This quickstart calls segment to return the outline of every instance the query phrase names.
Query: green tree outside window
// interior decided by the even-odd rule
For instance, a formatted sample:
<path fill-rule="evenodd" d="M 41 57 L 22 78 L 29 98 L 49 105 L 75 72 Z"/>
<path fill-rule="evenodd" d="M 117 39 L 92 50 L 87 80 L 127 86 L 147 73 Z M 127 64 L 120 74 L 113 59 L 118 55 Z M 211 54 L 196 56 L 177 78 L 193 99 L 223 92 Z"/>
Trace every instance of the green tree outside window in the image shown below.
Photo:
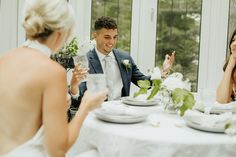
<path fill-rule="evenodd" d="M 201 7 L 202 1 L 200 0 L 159 0 L 158 4 L 157 23 L 156 51 L 156 66 L 162 66 L 163 59 L 166 53 L 171 53 L 174 49 L 176 52 L 176 56 L 174 70 L 180 72 L 187 78 L 189 78 L 192 85 L 192 91 L 196 91 L 197 87 L 198 69 L 199 52 L 200 34 Z"/>
<path fill-rule="evenodd" d="M 131 26 L 132 18 L 131 20 L 132 14 L 132 0 L 92 0 L 92 13 L 91 30 L 93 30 L 93 26 L 96 19 L 102 16 L 108 16 L 116 20 L 118 27 L 118 36 L 117 45 L 116 45 L 118 49 L 121 49 L 125 51 L 130 52 L 131 34 Z"/>

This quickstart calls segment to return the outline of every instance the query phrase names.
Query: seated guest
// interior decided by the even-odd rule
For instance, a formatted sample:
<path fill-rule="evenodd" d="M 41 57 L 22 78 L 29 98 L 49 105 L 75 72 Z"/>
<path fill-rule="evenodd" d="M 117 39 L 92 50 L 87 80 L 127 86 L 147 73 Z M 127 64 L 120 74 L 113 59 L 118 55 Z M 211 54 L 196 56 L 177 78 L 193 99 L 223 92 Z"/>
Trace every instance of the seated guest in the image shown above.
<path fill-rule="evenodd" d="M 49 156 L 56 157 L 64 157 L 67 151 L 75 141 L 78 135 L 83 122 L 89 111 L 97 107 L 106 99 L 107 90 L 94 95 L 86 92 L 84 95 L 80 105 L 80 110 L 77 111 L 76 116 L 68 125 L 67 120 L 66 111 L 68 106 L 67 101 L 67 87 L 66 72 L 64 68 L 57 63 L 51 60 L 49 56 L 60 49 L 64 45 L 71 33 L 74 25 L 74 15 L 71 6 L 64 0 L 26 0 L 25 14 L 23 24 L 28 40 L 20 47 L 12 50 L 8 52 L 0 58 L 0 136 L 0 156 L 9 157 L 45 157 Z"/>
<path fill-rule="evenodd" d="M 232 35 L 229 45 L 230 54 L 223 68 L 224 72 L 223 78 L 220 83 L 217 89 L 217 93 L 216 98 L 217 102 L 224 104 L 227 103 L 232 102 L 230 101 L 235 100 L 236 94 L 236 55 L 236 30 L 235 30 Z"/>
<path fill-rule="evenodd" d="M 96 47 L 92 50 L 87 53 L 87 57 L 89 62 L 89 74 L 102 73 L 106 73 L 107 86 L 109 90 L 108 96 L 108 100 L 117 100 L 125 96 L 129 96 L 131 82 L 137 85 L 137 81 L 142 80 L 150 80 L 150 76 L 145 76 L 138 68 L 129 54 L 113 48 L 116 46 L 117 36 L 117 32 L 118 30 L 116 22 L 112 19 L 108 17 L 99 17 L 95 22 L 94 27 L 95 31 L 93 32 L 93 36 L 96 42 Z M 71 83 L 71 93 L 75 95 L 80 90 L 80 97 L 77 99 L 72 99 L 72 107 L 78 108 L 81 97 L 86 89 L 86 82 L 81 83 L 78 90 L 78 83 L 77 85 L 74 80 Z M 167 75 L 174 60 L 175 52 L 170 55 L 166 55 L 166 59 L 163 65 L 163 69 L 162 71 L 163 75 Z M 74 74 L 73 77 L 77 77 Z"/>

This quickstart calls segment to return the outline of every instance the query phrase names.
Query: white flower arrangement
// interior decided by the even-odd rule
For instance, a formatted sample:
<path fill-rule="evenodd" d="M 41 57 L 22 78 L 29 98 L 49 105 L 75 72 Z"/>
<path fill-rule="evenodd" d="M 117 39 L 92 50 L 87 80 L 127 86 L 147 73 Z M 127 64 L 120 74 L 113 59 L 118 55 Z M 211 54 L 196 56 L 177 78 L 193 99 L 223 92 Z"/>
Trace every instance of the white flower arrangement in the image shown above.
<path fill-rule="evenodd" d="M 155 99 L 162 105 L 163 105 L 166 110 L 170 112 L 175 113 L 179 110 L 180 111 L 180 115 L 183 116 L 185 111 L 188 109 L 192 109 L 192 108 L 195 104 L 195 100 L 193 95 L 190 91 L 191 85 L 189 82 L 189 80 L 183 81 L 183 75 L 180 73 L 174 73 L 170 75 L 164 79 L 161 78 L 161 72 L 160 70 L 157 66 L 153 71 L 151 75 L 152 85 L 151 85 L 150 81 L 146 80 L 142 80 L 138 81 L 138 84 L 140 88 L 140 90 L 134 94 L 134 97 L 138 97 L 141 94 L 147 94 L 148 89 L 151 88 L 151 92 L 150 93 L 148 97 L 147 95 L 147 100 Z"/>

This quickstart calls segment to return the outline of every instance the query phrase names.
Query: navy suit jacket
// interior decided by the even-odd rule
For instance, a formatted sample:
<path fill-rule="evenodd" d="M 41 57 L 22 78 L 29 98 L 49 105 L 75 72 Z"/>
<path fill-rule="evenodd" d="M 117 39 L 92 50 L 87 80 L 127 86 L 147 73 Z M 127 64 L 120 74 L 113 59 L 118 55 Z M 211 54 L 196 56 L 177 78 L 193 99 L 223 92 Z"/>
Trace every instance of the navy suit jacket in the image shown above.
<path fill-rule="evenodd" d="M 121 77 L 122 79 L 123 87 L 121 92 L 121 96 L 123 97 L 125 96 L 129 96 L 131 82 L 135 84 L 136 86 L 138 80 L 150 80 L 150 76 L 146 76 L 142 73 L 140 71 L 137 66 L 134 62 L 132 58 L 128 53 L 122 52 L 116 49 L 113 49 L 113 52 L 119 68 Z M 103 73 L 103 70 L 100 61 L 98 57 L 95 48 L 87 53 L 87 57 L 89 62 L 89 74 L 99 73 Z M 83 82 L 79 85 L 80 97 L 78 100 L 72 100 L 72 106 L 74 107 L 78 107 L 82 96 L 86 90 L 86 82 Z M 122 61 L 125 60 L 129 60 L 130 65 L 131 63 L 131 68 L 127 69 L 126 68 L 123 64 Z"/>

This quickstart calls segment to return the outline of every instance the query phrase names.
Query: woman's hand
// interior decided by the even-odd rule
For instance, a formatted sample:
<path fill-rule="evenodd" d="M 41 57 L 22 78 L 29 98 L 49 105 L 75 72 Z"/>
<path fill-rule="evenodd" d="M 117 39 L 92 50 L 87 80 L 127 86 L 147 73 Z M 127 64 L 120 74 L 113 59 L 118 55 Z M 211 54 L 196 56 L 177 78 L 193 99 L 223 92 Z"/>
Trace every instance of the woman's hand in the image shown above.
<path fill-rule="evenodd" d="M 71 87 L 70 91 L 72 95 L 73 93 L 75 96 L 78 92 L 78 86 L 81 82 L 84 78 L 85 79 L 88 73 L 88 69 L 84 69 L 80 67 L 80 64 L 76 65 L 72 72 L 73 76 L 72 74 L 71 84 L 70 82 Z"/>
<path fill-rule="evenodd" d="M 229 68 L 231 70 L 235 67 L 236 63 L 236 56 L 231 54 L 230 57 L 226 70 L 227 69 Z"/>
<path fill-rule="evenodd" d="M 174 62 L 175 58 L 175 51 L 173 51 L 171 55 L 166 54 L 165 59 L 163 63 L 163 67 L 162 71 L 163 75 L 167 75 L 169 73 L 170 69 L 172 66 Z"/>
<path fill-rule="evenodd" d="M 105 90 L 98 92 L 100 93 L 91 94 L 90 92 L 86 91 L 82 99 L 80 108 L 82 108 L 86 110 L 88 112 L 98 107 L 100 107 L 100 106 L 104 101 L 105 100 L 107 99 L 108 90 L 107 89 Z"/>
<path fill-rule="evenodd" d="M 67 92 L 67 102 L 68 108 L 70 108 L 71 102 L 71 97 Z"/>

